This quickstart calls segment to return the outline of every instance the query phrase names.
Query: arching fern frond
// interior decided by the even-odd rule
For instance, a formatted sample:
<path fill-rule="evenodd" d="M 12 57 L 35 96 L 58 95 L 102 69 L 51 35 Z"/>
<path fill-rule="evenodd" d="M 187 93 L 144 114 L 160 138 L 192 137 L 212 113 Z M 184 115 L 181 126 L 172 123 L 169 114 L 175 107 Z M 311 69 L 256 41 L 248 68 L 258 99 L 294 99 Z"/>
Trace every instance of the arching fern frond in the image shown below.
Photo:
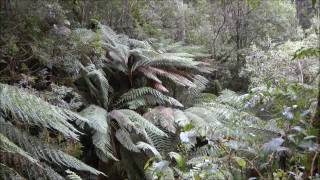
<path fill-rule="evenodd" d="M 0 163 L 0 179 L 13 180 L 24 180 L 25 178 L 20 175 L 17 171 L 12 168 L 9 167 L 4 164 Z"/>
<path fill-rule="evenodd" d="M 238 109 L 243 109 L 247 98 L 247 95 L 239 95 L 236 93 L 230 90 L 226 89 L 227 90 L 223 90 L 216 100 L 217 101 L 221 103 L 229 105 Z"/>
<path fill-rule="evenodd" d="M 72 156 L 67 154 L 60 150 L 52 146 L 39 141 L 39 140 L 34 137 L 32 137 L 25 133 L 20 131 L 12 125 L 8 123 L 0 122 L 1 126 L 0 127 L 0 132 L 5 136 L 3 137 L 12 140 L 8 142 L 13 142 L 17 144 L 22 149 L 22 152 L 26 151 L 35 158 L 31 158 L 31 160 L 36 161 L 37 159 L 45 161 L 49 163 L 52 163 L 59 166 L 63 166 L 72 168 L 76 169 L 80 171 L 87 171 L 93 174 L 98 175 L 103 173 L 87 165 Z M 16 152 L 20 152 L 20 150 Z"/>
<path fill-rule="evenodd" d="M 33 163 L 37 163 L 37 159 L 36 159 L 32 157 L 26 152 L 19 147 L 14 143 L 7 138 L 4 134 L 0 133 L 0 150 L 3 152 L 9 152 L 13 153 L 18 154 L 24 157 L 29 161 Z M 3 127 L 2 125 L 1 127 Z"/>
<path fill-rule="evenodd" d="M 152 110 L 144 114 L 143 116 L 157 126 L 167 130 L 168 131 L 172 133 L 176 133 L 176 127 L 174 119 L 174 113 L 172 108 L 162 107 L 164 106 L 159 106 L 152 109 Z"/>
<path fill-rule="evenodd" d="M 90 105 L 90 106 L 80 112 L 81 115 L 89 120 L 88 124 L 89 126 L 92 130 L 92 141 L 96 149 L 97 154 L 101 160 L 105 160 L 106 158 L 104 157 L 112 158 L 110 159 L 116 160 L 118 159 L 113 156 L 113 152 L 111 142 L 111 135 L 110 122 L 108 118 L 108 112 L 104 109 L 98 106 L 92 105 Z M 83 129 L 85 124 L 85 123 L 83 122 L 80 124 Z"/>
<path fill-rule="evenodd" d="M 64 171 L 68 174 L 67 176 L 67 180 L 81 180 L 83 179 L 74 172 L 68 169 L 69 170 Z"/>
<path fill-rule="evenodd" d="M 116 132 L 116 137 L 119 142 L 126 148 L 131 151 L 138 152 L 139 152 L 143 145 L 135 144 L 139 141 L 144 140 L 150 145 L 151 148 L 153 144 L 154 144 L 152 140 L 152 135 L 160 137 L 163 136 L 167 136 L 167 134 L 161 130 L 151 123 L 146 119 L 134 111 L 126 109 L 122 109 L 118 110 L 114 110 L 109 113 L 110 117 L 110 119 L 118 123 L 119 128 Z"/>
<path fill-rule="evenodd" d="M 167 137 L 163 136 L 160 136 L 154 133 L 150 132 L 149 135 L 149 136 L 153 143 L 155 148 L 163 155 L 168 153 L 169 152 L 176 150 L 177 146 L 179 142 L 179 140 L 176 134 L 173 134 L 168 131 L 167 130 L 160 127 L 159 128 L 167 134 Z"/>
<path fill-rule="evenodd" d="M 132 109 L 135 109 L 142 106 L 151 105 L 156 105 L 156 103 L 165 105 L 166 104 L 172 105 L 174 106 L 183 107 L 183 105 L 179 102 L 173 98 L 165 95 L 163 94 L 159 91 L 155 89 L 148 87 L 141 87 L 143 88 L 133 89 L 122 95 L 118 101 L 117 101 L 116 105 L 121 106 L 119 107 L 126 105 L 131 105 Z M 146 96 L 152 98 L 150 99 L 146 98 Z"/>
<path fill-rule="evenodd" d="M 0 164 L 4 164 L 5 166 L 9 168 L 14 169 L 15 172 L 18 173 L 18 177 L 24 177 L 21 179 L 51 179 L 64 180 L 64 178 L 49 167 L 42 163 L 33 161 L 19 153 L 4 151 L 0 151 Z M 2 179 L 6 179 L 9 177 L 5 177 Z M 0 178 L 2 174 L 0 172 Z"/>
<path fill-rule="evenodd" d="M 147 152 L 147 150 L 151 151 L 153 155 L 159 159 L 161 159 L 161 156 L 157 149 L 149 144 L 141 141 L 139 141 L 138 143 L 137 141 L 136 147 L 146 152 Z"/>
<path fill-rule="evenodd" d="M 118 141 L 127 149 L 134 152 L 140 152 L 140 151 L 136 146 L 132 139 L 131 138 L 130 133 L 123 129 L 119 129 L 117 130 L 115 135 Z"/>
<path fill-rule="evenodd" d="M 167 136 L 166 133 L 165 133 L 158 128 L 146 119 L 134 111 L 127 109 L 121 109 L 119 110 L 113 110 L 113 112 L 115 111 L 123 114 L 131 121 L 143 128 L 148 132 L 152 132 L 160 136 Z"/>
<path fill-rule="evenodd" d="M 178 74 L 174 72 L 172 72 L 165 70 L 153 67 L 148 67 L 148 71 L 152 72 L 154 74 L 158 75 L 158 76 L 166 78 L 179 85 L 186 87 L 196 87 L 196 86 L 193 82 L 182 75 Z"/>
<path fill-rule="evenodd" d="M 151 62 L 150 61 L 150 65 L 154 67 L 161 66 L 165 66 L 183 68 L 188 68 L 195 69 L 199 68 L 196 66 L 202 63 L 195 61 L 192 60 L 194 59 L 189 57 L 183 56 L 177 56 L 177 54 L 173 53 L 161 53 L 160 55 Z"/>
<path fill-rule="evenodd" d="M 19 147 L 14 143 L 7 138 L 6 136 L 1 133 L 0 134 L 0 164 L 2 164 L 7 167 L 13 169 L 21 176 L 25 177 L 29 179 L 33 179 L 42 177 L 46 179 L 55 179 L 59 180 L 63 179 L 62 177 L 48 166 L 42 163 L 42 164 L 35 158 L 31 157 L 30 154 L 25 151 Z M 1 128 L 3 127 L 1 124 Z"/>
<path fill-rule="evenodd" d="M 88 120 L 73 112 L 69 110 L 60 108 L 52 105 L 46 102 L 40 98 L 36 96 L 23 91 L 24 90 L 8 85 L 4 84 L 0 84 L 0 108 L 4 113 L 7 117 L 13 116 L 13 120 L 18 120 L 24 123 L 32 125 L 54 129 L 60 132 L 66 136 L 77 139 L 78 135 L 80 132 L 71 124 L 67 121 L 72 121 L 77 120 L 81 121 L 88 122 Z"/>
<path fill-rule="evenodd" d="M 84 72 L 82 72 L 85 80 L 88 86 L 88 88 L 92 96 L 96 98 L 100 104 L 100 105 L 106 109 L 108 108 L 108 92 L 111 91 L 112 91 L 112 87 L 110 86 L 108 81 L 103 71 L 101 70 L 91 69 L 89 70 L 82 67 Z M 91 67 L 94 68 L 96 67 Z"/>

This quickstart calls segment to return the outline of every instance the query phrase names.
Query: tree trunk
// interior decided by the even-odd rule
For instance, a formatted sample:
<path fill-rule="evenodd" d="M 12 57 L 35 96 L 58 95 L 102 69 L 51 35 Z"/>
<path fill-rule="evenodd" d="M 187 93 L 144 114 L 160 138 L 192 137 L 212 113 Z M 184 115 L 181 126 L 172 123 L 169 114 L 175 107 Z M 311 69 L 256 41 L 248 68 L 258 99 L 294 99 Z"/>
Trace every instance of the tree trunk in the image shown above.
<path fill-rule="evenodd" d="M 178 41 L 184 41 L 185 39 L 185 20 L 184 9 L 184 5 L 183 0 L 177 0 L 175 1 L 176 3 L 178 15 L 177 22 L 177 28 L 175 40 Z"/>
<path fill-rule="evenodd" d="M 310 18 L 311 20 L 312 16 L 312 1 L 310 0 L 296 0 L 296 15 L 299 21 L 299 23 L 303 29 L 307 29 L 310 28 L 311 24 Z"/>

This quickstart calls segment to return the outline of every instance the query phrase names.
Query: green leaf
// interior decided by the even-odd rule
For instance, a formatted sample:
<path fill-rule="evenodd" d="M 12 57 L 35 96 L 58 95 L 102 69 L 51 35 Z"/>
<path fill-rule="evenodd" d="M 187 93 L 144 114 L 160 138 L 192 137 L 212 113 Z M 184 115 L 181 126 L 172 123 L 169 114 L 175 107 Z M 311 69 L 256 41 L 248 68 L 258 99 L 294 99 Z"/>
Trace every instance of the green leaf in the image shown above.
<path fill-rule="evenodd" d="M 183 127 L 183 130 L 184 132 L 189 131 L 194 127 L 190 122 L 188 125 L 187 123 L 187 125 Z"/>
<path fill-rule="evenodd" d="M 234 157 L 234 158 L 237 163 L 241 168 L 245 168 L 246 166 L 246 161 L 240 157 Z"/>
<path fill-rule="evenodd" d="M 184 170 L 185 168 L 186 163 L 184 158 L 179 154 L 175 152 L 170 152 L 169 154 L 170 158 L 174 158 L 177 163 L 178 167 L 180 168 L 178 169 Z"/>

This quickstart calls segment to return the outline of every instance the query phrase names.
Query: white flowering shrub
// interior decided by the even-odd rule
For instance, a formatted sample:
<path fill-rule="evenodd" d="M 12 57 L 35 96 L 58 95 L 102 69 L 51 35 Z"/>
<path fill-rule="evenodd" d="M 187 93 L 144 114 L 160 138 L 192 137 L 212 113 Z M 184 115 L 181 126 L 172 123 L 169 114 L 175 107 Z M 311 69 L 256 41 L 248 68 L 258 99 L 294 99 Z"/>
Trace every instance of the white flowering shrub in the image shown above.
<path fill-rule="evenodd" d="M 240 73 L 241 76 L 245 76 L 249 78 L 252 87 L 258 86 L 267 82 L 274 83 L 281 81 L 306 83 L 309 84 L 316 84 L 316 80 L 319 69 L 319 61 L 317 57 L 307 57 L 303 59 L 298 60 L 294 60 L 293 58 L 296 52 L 301 49 L 310 48 L 317 48 L 318 44 L 317 36 L 314 32 L 303 39 L 299 41 L 288 41 L 280 45 L 272 42 L 269 37 L 263 48 L 258 48 L 255 44 L 251 46 L 249 52 L 246 57 L 246 65 Z"/>

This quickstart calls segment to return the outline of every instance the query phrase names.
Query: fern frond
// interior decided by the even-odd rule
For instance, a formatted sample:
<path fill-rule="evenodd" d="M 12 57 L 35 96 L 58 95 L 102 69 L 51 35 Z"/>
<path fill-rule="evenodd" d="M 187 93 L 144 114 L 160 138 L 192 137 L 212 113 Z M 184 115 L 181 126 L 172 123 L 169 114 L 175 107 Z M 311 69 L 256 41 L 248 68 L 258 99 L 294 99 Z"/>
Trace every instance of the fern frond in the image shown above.
<path fill-rule="evenodd" d="M 158 91 L 158 90 L 148 87 L 141 87 L 143 88 L 133 89 L 131 90 L 121 96 L 117 102 L 116 105 L 120 106 L 126 104 L 131 104 L 131 106 L 136 108 L 141 106 L 148 105 L 149 102 L 153 102 L 145 98 L 145 96 L 152 96 L 153 101 L 158 103 L 161 104 L 167 104 L 180 107 L 183 107 L 183 105 L 179 102 L 173 98 L 165 95 Z M 136 98 L 140 100 L 140 102 L 135 102 Z M 153 104 L 149 103 L 152 105 L 155 105 Z"/>
<path fill-rule="evenodd" d="M 150 145 L 154 144 L 151 135 L 158 136 L 167 136 L 167 134 L 161 130 L 144 118 L 134 111 L 126 109 L 123 109 L 119 110 L 114 110 L 109 113 L 111 120 L 115 120 L 120 128 L 116 131 L 116 136 L 119 142 L 125 147 L 130 150 L 135 152 L 139 152 L 139 148 L 136 145 L 131 136 L 137 135 L 141 135 Z"/>
<path fill-rule="evenodd" d="M 157 149 L 149 144 L 141 141 L 139 141 L 138 143 L 137 141 L 136 147 L 146 152 L 148 150 L 150 150 L 151 151 L 153 155 L 159 159 L 161 159 L 161 156 Z"/>
<path fill-rule="evenodd" d="M 59 180 L 63 178 L 57 173 L 48 166 L 44 164 L 40 164 L 40 162 L 35 158 L 31 156 L 25 151 L 19 147 L 13 142 L 9 140 L 6 136 L 1 133 L 0 134 L 0 164 L 4 164 L 4 165 L 13 169 L 21 175 L 28 178 L 29 179 L 39 178 L 40 177 L 52 179 L 54 178 Z M 1 124 L 1 128 L 3 127 Z"/>
<path fill-rule="evenodd" d="M 40 162 L 33 161 L 31 160 L 27 157 L 19 153 L 12 152 L 8 151 L 4 151 L 0 150 L 0 164 L 4 164 L 7 167 L 13 169 L 18 175 L 18 177 L 24 177 L 21 179 L 51 179 L 64 180 L 64 178 L 53 170 L 48 166 L 45 166 L 45 164 L 40 164 Z M 3 178 L 7 180 L 8 177 Z M 0 178 L 2 174 L 0 172 Z"/>
<path fill-rule="evenodd" d="M 25 158 L 32 163 L 37 163 L 37 159 L 36 159 L 32 157 L 26 152 L 19 147 L 14 143 L 7 138 L 4 134 L 0 133 L 0 149 L 4 154 L 4 152 L 8 152 L 16 154 L 18 154 L 23 157 Z M 3 127 L 2 125 L 1 127 Z"/>
<path fill-rule="evenodd" d="M 146 119 L 150 120 L 153 124 L 157 126 L 167 130 L 172 133 L 176 133 L 176 127 L 174 119 L 173 110 L 173 109 L 161 106 L 157 106 L 159 107 L 154 108 L 150 111 L 146 113 L 143 115 Z"/>
<path fill-rule="evenodd" d="M 110 117 L 111 119 L 116 121 L 118 126 L 122 129 L 129 132 L 129 133 L 134 134 L 140 135 L 142 138 L 150 144 L 154 144 L 153 143 L 148 134 L 146 131 L 146 129 L 138 123 L 137 122 L 133 122 L 127 115 L 120 111 L 116 110 L 110 112 Z"/>
<path fill-rule="evenodd" d="M 68 169 L 69 170 L 64 171 L 68 174 L 67 176 L 67 180 L 81 180 L 83 179 L 74 172 Z"/>
<path fill-rule="evenodd" d="M 153 85 L 155 89 L 156 89 L 162 92 L 168 93 L 170 91 L 160 83 L 154 83 L 154 85 Z"/>
<path fill-rule="evenodd" d="M 196 87 L 196 85 L 191 81 L 185 77 L 179 74 L 172 72 L 171 72 L 157 68 L 151 67 L 149 67 L 148 70 L 155 74 L 166 78 L 177 84 L 178 84 L 182 86 L 189 87 Z"/>
<path fill-rule="evenodd" d="M 118 159 L 113 156 L 113 152 L 111 142 L 111 135 L 110 122 L 108 118 L 108 112 L 104 109 L 100 107 L 94 105 L 90 105 L 90 106 L 80 112 L 81 115 L 89 120 L 88 124 L 92 130 L 92 141 L 97 150 L 97 155 L 101 158 L 99 159 L 104 160 L 106 156 L 107 157 L 113 159 L 113 160 L 117 160 Z M 83 129 L 85 124 L 85 123 L 81 122 L 83 123 L 79 124 Z"/>
<path fill-rule="evenodd" d="M 190 124 L 190 120 L 189 119 L 182 110 L 176 109 L 174 109 L 173 112 L 174 119 L 175 123 L 179 125 L 180 127 L 184 127 L 189 124 Z"/>
<path fill-rule="evenodd" d="M 12 180 L 25 180 L 25 178 L 20 175 L 17 171 L 12 168 L 9 167 L 4 164 L 0 163 L 0 177 L 1 179 Z"/>
<path fill-rule="evenodd" d="M 115 135 L 118 141 L 127 149 L 134 152 L 140 152 L 140 150 L 138 148 L 132 140 L 130 134 L 126 130 L 122 129 L 119 129 L 117 130 Z"/>
<path fill-rule="evenodd" d="M 101 70 L 89 70 L 91 71 L 85 70 L 88 72 L 84 75 L 86 83 L 89 87 L 90 92 L 92 96 L 96 98 L 101 105 L 103 107 L 107 109 L 108 107 L 108 92 L 111 91 L 112 91 L 112 87 L 110 86 L 108 81 L 103 71 Z"/>
<path fill-rule="evenodd" d="M 197 65 L 202 64 L 196 61 L 193 61 L 193 58 L 188 57 L 176 56 L 176 54 L 174 53 L 162 53 L 157 57 L 151 62 L 150 61 L 150 65 L 154 67 L 165 66 L 183 68 L 191 68 L 196 69 L 198 68 Z"/>
<path fill-rule="evenodd" d="M 37 138 L 29 136 L 29 135 L 19 130 L 12 125 L 7 123 L 0 122 L 1 126 L 0 127 L 0 132 L 13 142 L 17 144 L 20 148 L 29 153 L 37 159 L 45 161 L 49 163 L 53 163 L 59 166 L 63 166 L 72 168 L 76 169 L 80 171 L 87 171 L 93 174 L 97 175 L 101 174 L 105 174 L 85 164 L 79 160 L 67 154 L 62 151 L 42 142 L 40 142 Z M 31 160 L 36 161 L 32 158 Z M 25 156 L 28 157 L 30 156 Z"/>
<path fill-rule="evenodd" d="M 160 126 L 159 129 L 160 129 L 167 134 L 167 137 L 163 136 L 160 136 L 152 132 L 148 132 L 149 136 L 153 143 L 153 146 L 162 154 L 166 154 L 169 152 L 176 150 L 177 146 L 179 142 L 179 140 L 176 134 L 173 134 L 166 130 L 167 129 L 162 129 Z"/>
<path fill-rule="evenodd" d="M 152 162 L 152 165 L 151 165 L 146 169 L 145 170 L 146 179 L 148 180 L 159 179 L 173 180 L 175 179 L 174 174 L 172 170 L 169 166 L 169 161 L 162 160 L 158 162 Z"/>
<path fill-rule="evenodd" d="M 232 91 L 225 89 L 227 90 L 223 90 L 216 100 L 217 101 L 221 103 L 229 105 L 238 109 L 243 109 L 245 104 L 245 101 L 247 97 L 246 95 L 239 95 Z"/>
<path fill-rule="evenodd" d="M 142 127 L 148 132 L 152 132 L 160 136 L 167 136 L 166 133 L 165 133 L 158 128 L 154 125 L 151 123 L 146 119 L 134 111 L 126 109 L 120 109 L 122 110 L 117 110 L 115 111 L 119 111 L 124 114 L 133 122 L 138 124 Z"/>
<path fill-rule="evenodd" d="M 8 85 L 4 84 L 0 84 L 0 108 L 6 116 L 13 116 L 14 120 L 18 120 L 24 123 L 32 125 L 54 129 L 60 132 L 66 136 L 77 139 L 79 132 L 75 127 L 68 122 L 69 121 L 79 120 L 80 121 L 88 122 L 88 120 L 73 112 L 65 109 L 59 108 L 48 103 L 38 97 L 23 91 L 24 90 Z"/>
<path fill-rule="evenodd" d="M 143 67 L 139 67 L 141 68 L 138 68 L 139 73 L 140 72 L 149 79 L 150 79 L 158 83 L 162 83 L 162 82 L 156 75 L 156 74 L 152 73 L 154 72 L 149 69 L 150 68 Z"/>

